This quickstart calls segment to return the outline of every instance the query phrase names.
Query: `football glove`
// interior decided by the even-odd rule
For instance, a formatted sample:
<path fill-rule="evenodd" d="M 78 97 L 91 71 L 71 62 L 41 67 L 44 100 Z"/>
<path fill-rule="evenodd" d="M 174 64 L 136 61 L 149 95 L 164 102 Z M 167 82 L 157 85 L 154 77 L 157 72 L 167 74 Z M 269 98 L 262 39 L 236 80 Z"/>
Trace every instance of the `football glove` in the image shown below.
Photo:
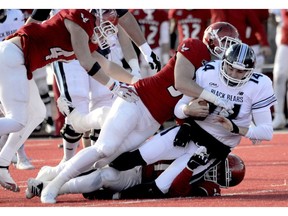
<path fill-rule="evenodd" d="M 176 135 L 173 142 L 174 146 L 185 147 L 191 140 L 191 125 L 188 123 L 186 122 L 181 125 L 179 130 Z"/>
<path fill-rule="evenodd" d="M 189 160 L 186 167 L 187 167 L 187 169 L 191 170 L 191 171 L 195 169 L 199 166 L 202 165 L 206 165 L 208 163 L 209 159 L 209 154 L 208 156 L 206 147 L 202 146 L 200 146 L 192 156 Z"/>
<path fill-rule="evenodd" d="M 215 105 L 223 108 L 222 111 L 222 114 L 224 114 L 223 112 L 226 111 L 230 114 L 233 114 L 234 112 L 233 110 L 234 106 L 233 102 L 230 101 L 222 98 L 217 97 L 217 98 L 214 102 Z"/>
<path fill-rule="evenodd" d="M 146 61 L 148 62 L 150 67 L 152 70 L 156 70 L 157 72 L 160 71 L 161 67 L 161 63 L 159 57 L 152 51 L 150 55 L 150 56 L 145 55 L 145 57 L 144 55 Z"/>
<path fill-rule="evenodd" d="M 113 86 L 110 89 L 114 95 L 116 95 L 122 98 L 128 102 L 137 102 L 135 101 L 139 100 L 138 94 L 132 89 L 132 87 L 126 85 L 118 82 L 115 82 Z"/>

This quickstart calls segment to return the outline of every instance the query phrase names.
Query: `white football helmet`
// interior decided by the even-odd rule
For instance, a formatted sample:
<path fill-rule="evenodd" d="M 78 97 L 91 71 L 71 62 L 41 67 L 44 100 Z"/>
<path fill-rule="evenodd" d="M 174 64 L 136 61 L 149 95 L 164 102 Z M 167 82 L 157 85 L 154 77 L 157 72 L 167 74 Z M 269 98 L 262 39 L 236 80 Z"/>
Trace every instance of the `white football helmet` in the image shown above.
<path fill-rule="evenodd" d="M 253 73 L 253 69 L 255 68 L 256 58 L 256 56 L 252 48 L 247 45 L 247 44 L 242 43 L 240 44 L 235 44 L 229 47 L 226 51 L 223 57 L 223 60 L 222 65 L 220 71 L 220 76 L 222 81 L 228 86 L 235 88 L 239 88 L 249 81 Z M 242 78 L 243 79 L 239 79 L 229 76 L 226 71 L 228 70 L 228 66 L 232 66 L 230 67 L 243 71 L 244 74 Z"/>
<path fill-rule="evenodd" d="M 112 9 L 94 9 L 89 11 L 94 14 L 96 18 L 95 26 L 94 31 L 93 38 L 92 36 L 91 40 L 93 43 L 97 43 L 102 50 L 110 47 L 110 45 L 109 38 L 114 36 L 118 34 L 118 29 L 116 26 L 118 23 L 118 16 L 116 10 Z"/>

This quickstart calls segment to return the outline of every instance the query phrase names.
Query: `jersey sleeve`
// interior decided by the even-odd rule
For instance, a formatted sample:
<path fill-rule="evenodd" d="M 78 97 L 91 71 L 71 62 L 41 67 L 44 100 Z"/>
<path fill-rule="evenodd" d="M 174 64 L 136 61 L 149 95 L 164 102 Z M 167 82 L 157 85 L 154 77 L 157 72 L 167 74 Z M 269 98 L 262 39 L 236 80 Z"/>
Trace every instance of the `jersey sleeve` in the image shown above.
<path fill-rule="evenodd" d="M 64 13 L 64 18 L 66 18 L 76 23 L 80 26 L 85 30 L 89 37 L 91 37 L 93 34 L 95 23 L 95 19 L 93 15 L 86 10 L 79 9 L 75 9 L 73 10 L 69 10 L 69 12 L 68 13 Z"/>
<path fill-rule="evenodd" d="M 262 74 L 255 73 L 254 77 L 251 78 L 250 81 L 252 80 L 255 84 L 260 85 L 260 87 L 257 93 L 253 95 L 255 96 L 254 97 L 252 101 L 252 111 L 255 112 L 262 111 L 262 109 L 267 109 L 267 107 L 269 108 L 276 103 L 277 100 L 275 95 L 274 92 L 272 83 L 271 79 L 267 76 Z"/>
<path fill-rule="evenodd" d="M 197 39 L 187 38 L 189 39 L 187 39 L 180 43 L 177 49 L 177 52 L 179 52 L 184 56 L 194 65 L 196 69 L 203 65 L 204 60 L 205 61 L 209 61 L 211 57 L 209 52 L 206 46 L 203 42 Z"/>

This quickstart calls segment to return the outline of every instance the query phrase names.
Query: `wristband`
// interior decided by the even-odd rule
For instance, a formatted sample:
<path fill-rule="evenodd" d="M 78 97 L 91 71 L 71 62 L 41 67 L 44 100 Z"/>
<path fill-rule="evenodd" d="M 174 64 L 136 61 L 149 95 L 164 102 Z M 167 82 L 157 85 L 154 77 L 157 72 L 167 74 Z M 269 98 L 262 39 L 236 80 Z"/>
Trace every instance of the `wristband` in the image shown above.
<path fill-rule="evenodd" d="M 152 52 L 151 48 L 148 44 L 147 42 L 143 44 L 139 47 L 139 48 L 142 53 L 147 56 L 150 56 L 151 52 Z"/>
<path fill-rule="evenodd" d="M 101 67 L 98 62 L 95 62 L 91 69 L 88 71 L 88 73 L 90 76 L 94 76 L 101 68 Z"/>
<path fill-rule="evenodd" d="M 232 124 L 233 128 L 231 132 L 230 130 L 231 133 L 239 134 L 239 128 L 232 120 L 228 118 Z"/>

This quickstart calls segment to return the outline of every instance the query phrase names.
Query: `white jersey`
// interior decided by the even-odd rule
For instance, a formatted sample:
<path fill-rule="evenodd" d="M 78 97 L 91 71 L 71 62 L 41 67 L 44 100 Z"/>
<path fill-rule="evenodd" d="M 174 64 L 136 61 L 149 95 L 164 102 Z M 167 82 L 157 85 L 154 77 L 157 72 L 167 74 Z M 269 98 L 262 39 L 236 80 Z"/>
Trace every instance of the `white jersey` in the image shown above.
<path fill-rule="evenodd" d="M 221 60 L 216 60 L 208 63 L 196 71 L 196 82 L 205 89 L 220 97 L 228 100 L 234 102 L 234 113 L 231 117 L 237 126 L 249 128 L 252 120 L 252 114 L 271 107 L 275 103 L 276 99 L 274 93 L 272 82 L 269 77 L 261 73 L 254 73 L 248 82 L 240 88 L 227 87 L 220 76 Z M 212 116 L 219 113 L 221 107 L 217 107 L 204 121 L 196 121 L 205 131 L 209 131 L 210 134 L 226 145 L 232 148 L 239 144 L 242 135 L 233 134 L 226 130 L 219 124 L 215 123 Z M 192 99 L 185 96 L 182 100 L 190 101 Z"/>
<path fill-rule="evenodd" d="M 2 23 L 0 21 L 0 41 L 2 41 L 8 36 L 12 34 L 18 30 L 19 28 L 23 26 L 25 22 L 24 19 L 24 15 L 21 10 L 15 9 L 7 9 L 7 13 L 6 16 L 7 16 L 6 20 Z"/>

